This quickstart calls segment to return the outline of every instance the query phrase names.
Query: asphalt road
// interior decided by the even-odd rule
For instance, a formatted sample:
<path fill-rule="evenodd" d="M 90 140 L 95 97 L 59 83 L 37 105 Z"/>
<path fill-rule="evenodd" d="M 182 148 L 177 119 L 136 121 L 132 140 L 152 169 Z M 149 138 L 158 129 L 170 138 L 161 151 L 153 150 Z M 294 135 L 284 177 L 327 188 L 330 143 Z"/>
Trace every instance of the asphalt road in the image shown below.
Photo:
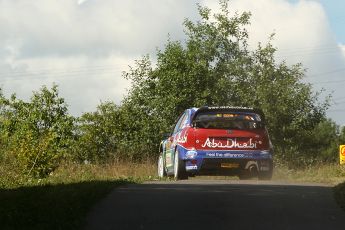
<path fill-rule="evenodd" d="M 110 195 L 93 208 L 87 219 L 86 229 L 115 229 L 119 230 L 132 229 L 168 230 L 189 229 L 207 230 L 220 229 L 232 229 L 237 230 L 246 229 L 264 230 L 271 229 L 282 230 L 286 229 L 297 230 L 317 229 L 330 230 L 345 229 L 345 213 L 336 204 L 332 195 L 332 188 L 326 185 L 310 184 L 288 184 L 273 182 L 247 181 L 192 180 L 190 181 L 166 182 L 153 182 L 137 185 L 130 185 L 115 189 Z"/>

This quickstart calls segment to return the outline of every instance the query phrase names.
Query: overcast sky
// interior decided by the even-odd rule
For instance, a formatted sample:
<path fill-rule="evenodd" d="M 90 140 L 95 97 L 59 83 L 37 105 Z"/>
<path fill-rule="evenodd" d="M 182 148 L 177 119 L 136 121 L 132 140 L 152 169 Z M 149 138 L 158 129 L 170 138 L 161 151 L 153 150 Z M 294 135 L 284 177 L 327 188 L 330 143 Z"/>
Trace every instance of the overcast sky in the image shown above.
<path fill-rule="evenodd" d="M 50 86 L 54 82 L 59 85 L 61 95 L 65 98 L 73 115 L 79 115 L 84 112 L 93 111 L 101 101 L 112 100 L 119 104 L 130 84 L 122 78 L 121 72 L 128 70 L 128 66 L 145 54 L 150 54 L 153 59 L 157 48 L 162 48 L 169 34 L 172 40 L 184 40 L 182 21 L 187 17 L 193 20 L 198 18 L 196 2 L 217 10 L 218 0 L 123 0 L 0 0 L 0 86 L 7 97 L 14 92 L 22 99 L 28 99 L 34 90 L 38 90 L 42 85 Z M 308 71 L 306 81 L 313 83 L 316 90 L 324 88 L 326 93 L 333 93 L 333 104 L 327 114 L 339 124 L 345 124 L 345 94 L 343 89 L 345 85 L 345 33 L 343 27 L 345 20 L 345 1 L 254 0 L 231 0 L 230 11 L 252 11 L 251 25 L 247 28 L 250 32 L 250 44 L 253 48 L 260 42 L 266 43 L 269 34 L 276 32 L 274 44 L 278 49 L 277 60 L 285 60 L 290 64 L 301 62 Z"/>

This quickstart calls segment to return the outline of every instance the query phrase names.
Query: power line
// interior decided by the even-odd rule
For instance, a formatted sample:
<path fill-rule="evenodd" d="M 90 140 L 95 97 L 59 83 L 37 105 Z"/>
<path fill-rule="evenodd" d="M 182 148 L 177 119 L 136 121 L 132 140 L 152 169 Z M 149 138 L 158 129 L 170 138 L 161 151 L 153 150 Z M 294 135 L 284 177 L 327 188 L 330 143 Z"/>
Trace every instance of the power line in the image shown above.
<path fill-rule="evenodd" d="M 334 102 L 333 106 L 334 105 L 336 105 L 345 104 L 345 101 L 340 101 L 342 102 Z"/>
<path fill-rule="evenodd" d="M 336 112 L 345 112 L 345 109 L 338 109 L 334 110 L 329 110 L 326 112 L 333 112 L 331 113 Z"/>
<path fill-rule="evenodd" d="M 314 84 L 328 84 L 337 83 L 341 83 L 345 82 L 345 80 L 334 80 L 330 81 L 317 82 L 311 83 Z"/>
<path fill-rule="evenodd" d="M 284 56 L 284 53 L 280 54 L 281 55 L 276 55 L 276 58 L 282 59 L 290 57 L 300 56 L 305 55 L 310 55 L 315 54 L 320 55 L 324 55 L 336 53 L 341 53 L 341 51 L 339 47 L 333 47 L 335 48 L 327 49 L 318 49 L 303 51 L 298 51 L 287 53 Z"/>
<path fill-rule="evenodd" d="M 51 77 L 47 76 L 32 76 L 34 77 L 26 78 L 28 79 L 21 77 L 22 78 L 18 78 L 10 79 L 8 78 L 4 80 L 0 80 L 0 82 L 5 83 L 9 81 L 19 81 L 42 80 L 58 80 L 56 79 L 51 79 Z M 109 76 L 114 76 L 115 73 L 120 73 L 117 71 L 110 71 L 106 72 L 103 72 L 97 75 L 91 75 L 87 76 L 88 78 L 92 77 L 93 78 L 101 78 Z M 79 74 L 67 74 L 58 76 L 54 75 L 53 77 L 55 78 L 58 77 L 59 79 L 74 78 L 72 79 L 76 78 L 85 77 L 85 75 L 82 75 L 78 73 Z"/>
<path fill-rule="evenodd" d="M 97 66 L 83 66 L 68 68 L 68 69 L 72 71 L 77 70 L 97 69 L 100 68 L 114 68 L 114 65 L 101 65 Z M 32 70 L 31 71 L 35 72 L 39 72 L 50 71 L 48 72 L 57 71 L 61 71 L 61 70 L 65 71 L 66 69 L 66 67 L 62 67 L 64 68 L 36 68 Z M 14 69 L 10 72 L 5 74 L 26 73 L 30 71 L 30 70 L 24 69 L 26 70 L 18 69 Z"/>
<path fill-rule="evenodd" d="M 319 73 L 318 74 L 306 75 L 306 77 L 310 77 L 321 76 L 328 74 L 336 73 L 340 72 L 344 72 L 345 70 L 345 68 L 338 68 L 340 69 L 335 69 L 330 71 Z"/>
<path fill-rule="evenodd" d="M 345 97 L 343 95 L 342 97 L 332 98 L 334 100 L 340 100 L 345 99 Z"/>
<path fill-rule="evenodd" d="M 108 66 L 110 67 L 100 67 L 82 68 L 76 68 L 72 69 L 68 68 L 58 69 L 45 69 L 44 71 L 40 70 L 42 71 L 37 70 L 33 72 L 31 71 L 17 71 L 5 73 L 3 73 L 3 76 L 16 77 L 31 75 L 35 75 L 54 74 L 75 73 L 76 73 L 88 71 L 96 71 L 103 70 L 114 69 L 116 68 L 112 67 Z"/>
<path fill-rule="evenodd" d="M 72 76 L 70 77 L 77 76 L 83 76 L 88 75 L 88 76 L 97 74 L 97 75 L 101 74 L 99 75 L 110 73 L 121 73 L 122 71 L 118 69 L 113 69 L 106 70 L 108 69 L 95 69 L 91 71 L 87 70 L 79 71 L 67 71 L 61 72 L 41 73 L 37 73 L 35 74 L 31 73 L 16 75 L 12 77 L 10 77 L 2 78 L 1 81 L 5 81 L 24 80 L 28 80 L 28 75 L 29 76 L 31 76 L 29 79 L 35 79 L 53 77 L 67 77 Z"/>
<path fill-rule="evenodd" d="M 1 80 L 15 80 L 20 79 L 27 80 L 28 76 L 34 76 L 29 78 L 31 79 L 37 78 L 39 76 L 45 77 L 54 75 L 54 77 L 58 77 L 62 75 L 74 76 L 74 74 L 79 74 L 81 75 L 86 74 L 90 75 L 91 74 L 95 74 L 104 73 L 104 71 L 109 70 L 109 71 L 118 70 L 118 68 L 114 68 L 110 66 L 90 66 L 74 68 L 66 70 L 66 68 L 40 68 L 32 70 L 32 72 L 28 72 L 24 70 L 14 70 L 11 72 L 1 75 L 6 77 Z M 288 54 L 297 54 L 309 52 L 332 51 L 339 51 L 340 48 L 338 46 L 329 44 L 331 45 L 325 45 L 305 47 L 294 49 L 284 49 L 289 51 L 284 53 Z M 324 75 L 341 72 L 345 71 L 345 67 L 332 70 L 328 71 L 309 75 L 306 74 L 306 78 L 323 76 Z M 332 81 L 326 81 L 311 83 L 314 84 L 325 84 L 338 83 L 345 82 L 342 80 L 336 80 Z"/>

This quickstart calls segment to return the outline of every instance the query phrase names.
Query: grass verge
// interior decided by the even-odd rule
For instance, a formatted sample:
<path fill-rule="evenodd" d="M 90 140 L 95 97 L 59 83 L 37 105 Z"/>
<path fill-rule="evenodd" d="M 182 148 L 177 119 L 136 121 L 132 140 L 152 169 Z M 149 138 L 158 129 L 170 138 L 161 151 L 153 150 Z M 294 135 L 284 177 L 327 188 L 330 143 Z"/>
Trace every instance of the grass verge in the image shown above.
<path fill-rule="evenodd" d="M 341 165 L 337 164 L 319 164 L 315 165 L 301 169 L 290 169 L 284 166 L 282 166 L 275 168 L 273 176 L 273 180 L 281 181 L 296 182 L 301 182 L 322 183 L 332 185 L 336 185 L 345 181 L 345 167 Z"/>
<path fill-rule="evenodd" d="M 47 178 L 41 179 L 35 179 L 21 175 L 13 166 L 7 165 L 0 165 L 0 229 L 78 229 L 82 227 L 85 216 L 95 204 L 115 187 L 127 183 L 139 183 L 144 180 L 148 180 L 155 179 L 156 171 L 156 164 L 152 162 L 137 163 L 114 161 L 114 162 L 102 165 L 64 163 Z M 340 184 L 334 187 L 334 193 L 337 201 L 345 210 L 345 183 L 338 184 L 345 181 L 345 167 L 334 164 L 319 165 L 297 170 L 292 170 L 282 166 L 275 169 L 273 179 L 278 181 L 297 182 L 307 182 L 326 183 L 332 185 Z M 211 177 L 207 179 L 237 179 L 237 177 Z M 196 177 L 197 180 L 203 177 Z"/>
<path fill-rule="evenodd" d="M 42 179 L 34 179 L 23 176 L 19 176 L 18 172 L 8 166 L 0 165 L 0 229 L 81 229 L 85 216 L 96 203 L 110 192 L 114 187 L 125 184 L 132 183 L 139 183 L 143 180 L 151 179 L 150 175 L 153 175 L 154 165 L 149 163 L 140 164 L 120 162 L 115 162 L 105 165 L 94 165 L 64 164 L 46 178 Z"/>

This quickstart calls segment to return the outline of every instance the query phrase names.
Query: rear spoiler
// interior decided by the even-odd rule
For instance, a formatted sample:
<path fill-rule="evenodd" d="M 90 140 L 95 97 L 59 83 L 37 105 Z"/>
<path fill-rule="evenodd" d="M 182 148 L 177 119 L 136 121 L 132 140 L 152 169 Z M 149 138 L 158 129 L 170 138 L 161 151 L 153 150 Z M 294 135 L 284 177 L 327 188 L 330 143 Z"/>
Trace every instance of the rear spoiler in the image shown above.
<path fill-rule="evenodd" d="M 193 117 L 195 117 L 198 113 L 203 112 L 211 111 L 220 112 L 225 112 L 223 111 L 232 112 L 238 112 L 251 113 L 255 113 L 259 115 L 260 115 L 262 122 L 266 123 L 265 122 L 265 116 L 262 110 L 258 108 L 241 107 L 237 107 L 223 106 L 213 107 L 203 106 L 196 111 Z"/>

